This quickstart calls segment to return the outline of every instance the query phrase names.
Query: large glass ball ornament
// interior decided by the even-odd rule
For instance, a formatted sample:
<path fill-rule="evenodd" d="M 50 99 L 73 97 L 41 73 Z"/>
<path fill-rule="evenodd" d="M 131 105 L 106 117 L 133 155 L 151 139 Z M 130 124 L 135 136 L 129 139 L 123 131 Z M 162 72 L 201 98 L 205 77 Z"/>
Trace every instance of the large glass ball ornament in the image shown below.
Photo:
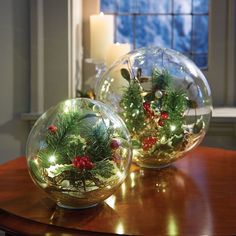
<path fill-rule="evenodd" d="M 198 145 L 204 137 L 209 123 L 212 110 L 211 92 L 207 81 L 200 69 L 189 59 L 180 53 L 173 50 L 156 47 L 138 49 L 129 53 L 113 64 L 103 75 L 101 79 L 96 92 L 98 100 L 111 105 L 122 118 L 125 122 L 131 134 L 134 151 L 134 158 L 138 164 L 144 167 L 157 168 L 161 168 L 182 157 L 190 150 Z"/>
<path fill-rule="evenodd" d="M 26 150 L 27 161 L 30 174 L 35 183 L 49 195 L 60 206 L 70 208 L 86 208 L 95 205 L 110 196 L 124 180 L 130 167 L 132 153 L 129 132 L 126 127 L 121 118 L 106 105 L 100 102 L 83 98 L 64 101 L 55 106 L 50 109 L 39 118 L 33 127 L 28 138 Z"/>

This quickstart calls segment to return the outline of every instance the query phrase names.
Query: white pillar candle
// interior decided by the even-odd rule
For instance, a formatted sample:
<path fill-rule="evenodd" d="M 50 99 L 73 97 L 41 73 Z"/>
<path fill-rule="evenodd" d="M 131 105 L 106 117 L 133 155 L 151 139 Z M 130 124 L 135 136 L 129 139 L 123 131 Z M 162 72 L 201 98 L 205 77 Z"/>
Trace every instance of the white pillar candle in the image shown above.
<path fill-rule="evenodd" d="M 106 58 L 106 63 L 107 67 L 110 67 L 113 62 L 114 62 L 122 56 L 129 52 L 130 52 L 131 49 L 130 44 L 127 43 L 125 44 L 116 43 L 111 45 L 108 48 Z"/>
<path fill-rule="evenodd" d="M 102 12 L 98 15 L 91 15 L 90 18 L 90 57 L 96 61 L 105 61 L 106 56 L 107 52 L 108 46 L 114 42 L 114 16 L 110 15 L 104 15 Z"/>

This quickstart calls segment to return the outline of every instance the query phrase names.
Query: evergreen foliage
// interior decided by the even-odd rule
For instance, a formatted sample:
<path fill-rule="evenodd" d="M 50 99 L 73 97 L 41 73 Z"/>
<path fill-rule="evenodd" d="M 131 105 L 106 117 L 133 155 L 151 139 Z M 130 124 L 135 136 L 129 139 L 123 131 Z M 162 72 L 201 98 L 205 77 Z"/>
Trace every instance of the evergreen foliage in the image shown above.
<path fill-rule="evenodd" d="M 152 74 L 152 86 L 154 91 L 159 90 L 165 90 L 170 89 L 171 85 L 171 77 L 167 70 L 165 70 L 161 71 L 155 68 L 154 67 Z"/>
<path fill-rule="evenodd" d="M 152 136 L 157 137 L 155 147 L 151 150 L 170 150 L 182 140 L 184 136 L 184 131 L 183 126 L 184 122 L 184 113 L 189 106 L 188 105 L 187 94 L 182 90 L 174 90 L 172 86 L 172 78 L 167 70 L 159 70 L 154 68 L 152 72 L 151 83 L 151 91 L 147 93 L 143 98 L 142 94 L 141 81 L 139 78 L 141 77 L 141 69 L 137 69 L 137 81 L 136 78 L 132 78 L 129 84 L 129 86 L 124 92 L 120 104 L 124 111 L 123 116 L 125 118 L 125 122 L 129 130 L 135 135 L 135 131 L 138 137 L 139 136 L 138 132 L 142 131 L 141 138 L 143 141 Z M 134 109 L 139 109 L 139 116 L 134 116 Z M 152 146 L 151 144 L 147 143 L 142 145 L 145 147 Z M 161 95 L 156 98 L 156 91 Z M 148 124 L 150 125 L 144 127 L 144 123 Z M 164 112 L 165 116 L 161 116 Z M 124 71 L 122 74 L 124 78 Z M 145 104 L 145 110 L 143 109 Z"/>
<path fill-rule="evenodd" d="M 85 180 L 91 181 L 98 186 L 101 184 L 99 179 L 95 176 L 99 176 L 103 178 L 110 178 L 114 173 L 114 165 L 111 164 L 113 155 L 112 149 L 110 146 L 111 141 L 114 134 L 114 130 L 106 126 L 105 122 L 98 112 L 98 114 L 76 111 L 70 111 L 68 112 L 59 114 L 56 119 L 53 125 L 54 129 L 53 133 L 49 128 L 44 132 L 47 132 L 45 143 L 40 148 L 37 155 L 38 162 L 39 162 L 43 169 L 39 170 L 34 160 L 30 160 L 29 166 L 30 165 L 36 178 L 42 182 L 42 178 L 39 177 L 43 175 L 52 185 L 60 182 L 65 179 L 72 183 L 81 184 L 86 192 Z M 91 161 L 91 168 L 81 168 L 74 166 L 73 161 L 76 158 L 83 156 L 90 162 Z M 55 176 L 54 178 L 47 176 L 47 170 Z M 89 125 L 83 125 L 84 123 Z"/>
<path fill-rule="evenodd" d="M 83 155 L 83 147 L 84 145 L 83 140 L 78 133 L 81 121 L 88 118 L 96 116 L 90 113 L 82 114 L 79 112 L 69 112 L 65 113 L 59 114 L 55 123 L 57 130 L 55 133 L 47 132 L 46 141 L 47 148 L 39 151 L 39 157 L 41 160 L 43 166 L 47 166 L 51 164 L 48 161 L 48 157 L 51 155 L 59 155 L 57 162 L 59 164 L 70 164 L 73 158 L 79 155 Z"/>
<path fill-rule="evenodd" d="M 179 135 L 183 133 L 184 116 L 183 115 L 187 107 L 187 103 L 186 94 L 184 91 L 180 90 L 178 91 L 169 91 L 163 99 L 162 102 L 162 108 L 163 110 L 168 112 L 169 116 L 169 118 L 166 122 L 164 127 L 161 128 L 161 135 L 165 135 L 165 137 L 169 139 L 175 135 Z"/>
<path fill-rule="evenodd" d="M 88 130 L 87 136 L 87 140 L 89 140 L 86 146 L 86 154 L 90 157 L 93 162 L 101 161 L 102 160 L 111 158 L 112 154 L 112 150 L 110 146 L 110 142 L 112 133 L 112 129 L 111 128 L 107 128 L 104 122 L 100 121 L 93 128 Z"/>
<path fill-rule="evenodd" d="M 138 132 L 141 131 L 144 126 L 145 115 L 143 107 L 143 98 L 141 95 L 142 90 L 139 84 L 136 80 L 132 79 L 130 83 L 128 88 L 125 89 L 124 94 L 120 102 L 120 105 L 124 112 L 120 115 L 122 115 L 124 119 L 128 129 L 134 132 Z"/>
<path fill-rule="evenodd" d="M 104 178 L 110 178 L 114 173 L 114 167 L 112 163 L 107 160 L 103 160 L 103 161 L 98 162 L 96 166 L 91 171 L 92 174 L 95 175 L 99 175 Z"/>
<path fill-rule="evenodd" d="M 169 91 L 163 99 L 162 102 L 162 109 L 166 111 L 168 111 L 169 115 L 174 117 L 175 116 L 182 116 L 187 107 L 187 103 L 186 94 L 183 90 L 179 90 L 177 91 Z"/>

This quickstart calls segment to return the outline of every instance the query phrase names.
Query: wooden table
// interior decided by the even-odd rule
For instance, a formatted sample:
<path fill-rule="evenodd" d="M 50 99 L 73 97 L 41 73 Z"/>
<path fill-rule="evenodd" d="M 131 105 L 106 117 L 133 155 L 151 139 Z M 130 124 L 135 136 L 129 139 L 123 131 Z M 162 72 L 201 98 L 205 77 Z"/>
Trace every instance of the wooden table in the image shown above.
<path fill-rule="evenodd" d="M 90 209 L 73 211 L 59 208 L 42 192 L 32 182 L 27 171 L 25 158 L 21 157 L 0 166 L 0 229 L 12 234 L 19 233 L 25 235 L 29 234 L 48 235 L 58 235 L 65 233 L 72 235 L 105 235 L 116 234 L 141 235 L 236 235 L 236 152 L 213 148 L 200 147 L 170 167 L 159 171 L 143 169 L 133 165 L 130 173 L 125 182 L 114 195 L 96 207 Z"/>

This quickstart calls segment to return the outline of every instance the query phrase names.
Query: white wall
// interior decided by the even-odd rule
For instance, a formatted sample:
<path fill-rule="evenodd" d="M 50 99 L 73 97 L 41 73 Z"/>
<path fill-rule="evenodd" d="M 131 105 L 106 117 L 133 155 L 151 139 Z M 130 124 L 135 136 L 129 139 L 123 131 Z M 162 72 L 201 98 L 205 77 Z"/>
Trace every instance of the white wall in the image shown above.
<path fill-rule="evenodd" d="M 20 120 L 20 113 L 25 112 L 29 110 L 29 93 L 30 53 L 29 49 L 30 45 L 29 30 L 29 0 L 0 0 L 0 164 L 8 160 L 13 159 L 18 156 L 24 154 L 25 144 L 29 129 L 28 123 Z"/>
<path fill-rule="evenodd" d="M 80 78 L 81 70 L 81 42 L 82 0 L 0 0 L 0 108 L 0 163 L 7 161 L 25 153 L 25 147 L 26 141 L 30 128 L 30 122 L 24 119 L 24 117 L 32 117 L 32 113 L 41 113 L 60 101 L 75 96 L 76 79 Z"/>
<path fill-rule="evenodd" d="M 30 20 L 31 26 L 30 42 L 31 46 L 31 74 L 30 78 L 31 86 L 31 107 L 29 112 L 34 113 L 42 113 L 50 107 L 65 99 L 74 97 L 76 88 L 76 79 L 80 77 L 81 71 L 81 50 L 79 50 L 79 46 L 81 47 L 80 37 L 79 33 L 81 30 L 81 24 L 79 24 L 81 20 L 81 0 L 30 0 L 30 10 L 31 16 Z"/>

